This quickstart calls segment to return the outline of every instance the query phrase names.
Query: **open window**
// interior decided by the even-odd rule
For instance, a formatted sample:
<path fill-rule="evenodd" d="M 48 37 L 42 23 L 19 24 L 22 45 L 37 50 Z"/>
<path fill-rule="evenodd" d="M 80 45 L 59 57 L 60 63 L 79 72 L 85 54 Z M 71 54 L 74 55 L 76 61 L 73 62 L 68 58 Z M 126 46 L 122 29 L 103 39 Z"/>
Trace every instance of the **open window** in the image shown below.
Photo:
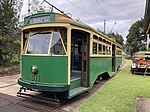
<path fill-rule="evenodd" d="M 106 47 L 107 46 L 103 45 L 103 54 L 107 53 L 106 52 Z"/>
<path fill-rule="evenodd" d="M 95 42 L 93 42 L 93 54 L 97 54 L 97 43 Z"/>
<path fill-rule="evenodd" d="M 29 36 L 29 32 L 23 32 L 22 43 L 22 53 L 26 52 L 25 51 L 25 49 L 27 45 L 27 41 Z"/>
<path fill-rule="evenodd" d="M 99 44 L 99 48 L 98 51 L 99 49 L 99 54 L 102 54 L 102 44 Z"/>
<path fill-rule="evenodd" d="M 67 37 L 66 37 L 64 32 L 60 32 L 59 30 L 55 30 L 53 33 L 51 45 L 51 52 L 50 50 L 51 55 L 66 55 L 67 41 Z"/>

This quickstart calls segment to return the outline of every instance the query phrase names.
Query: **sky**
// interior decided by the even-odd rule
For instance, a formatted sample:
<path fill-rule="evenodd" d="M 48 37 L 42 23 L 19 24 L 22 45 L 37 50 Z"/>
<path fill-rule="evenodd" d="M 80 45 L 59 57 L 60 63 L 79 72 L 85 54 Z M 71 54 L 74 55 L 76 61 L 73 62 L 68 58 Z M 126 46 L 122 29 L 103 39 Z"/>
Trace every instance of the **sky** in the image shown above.
<path fill-rule="evenodd" d="M 104 31 L 104 20 L 106 20 L 106 33 L 113 32 L 118 33 L 123 36 L 124 40 L 126 40 L 126 37 L 128 33 L 128 31 L 132 24 L 138 20 L 139 20 L 144 17 L 146 0 L 46 0 L 48 1 L 55 6 L 66 13 L 71 13 L 73 19 L 78 19 L 82 22 L 87 24 L 96 29 L 98 29 L 102 31 Z M 28 0 L 24 0 L 22 11 L 22 17 L 28 13 Z M 49 7 L 46 2 L 41 5 L 45 7 L 45 8 L 49 8 Z M 38 0 L 40 4 L 43 0 Z"/>

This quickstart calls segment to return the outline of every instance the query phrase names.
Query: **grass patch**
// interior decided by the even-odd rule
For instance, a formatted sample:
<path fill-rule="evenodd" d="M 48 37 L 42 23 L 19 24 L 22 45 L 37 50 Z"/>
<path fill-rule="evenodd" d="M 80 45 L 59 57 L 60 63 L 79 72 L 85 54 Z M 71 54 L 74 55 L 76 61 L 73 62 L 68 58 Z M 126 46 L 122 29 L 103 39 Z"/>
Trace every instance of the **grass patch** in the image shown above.
<path fill-rule="evenodd" d="M 127 64 L 127 66 L 123 69 L 114 77 L 109 81 L 100 89 L 94 94 L 77 109 L 77 112 L 134 112 L 135 110 L 135 98 L 138 96 L 150 97 L 150 76 L 147 76 L 145 77 L 141 75 L 132 75 L 130 72 L 131 62 L 130 60 L 126 60 Z"/>

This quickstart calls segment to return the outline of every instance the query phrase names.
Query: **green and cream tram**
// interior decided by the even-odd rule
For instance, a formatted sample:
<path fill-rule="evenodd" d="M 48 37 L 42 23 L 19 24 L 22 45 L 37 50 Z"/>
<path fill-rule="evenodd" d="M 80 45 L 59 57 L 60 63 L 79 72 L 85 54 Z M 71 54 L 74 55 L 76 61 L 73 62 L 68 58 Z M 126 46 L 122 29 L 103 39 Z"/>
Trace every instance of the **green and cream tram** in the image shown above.
<path fill-rule="evenodd" d="M 102 77 L 111 77 L 117 69 L 122 63 L 122 59 L 121 52 L 122 46 L 114 40 L 99 32 L 95 30 L 89 26 L 80 22 L 76 21 L 69 17 L 65 15 L 57 13 L 51 12 L 45 12 L 43 13 L 39 13 L 35 14 L 25 17 L 24 21 L 24 25 L 22 29 L 21 46 L 21 52 L 22 50 L 21 59 L 21 77 L 18 81 L 18 84 L 25 88 L 30 90 L 34 90 L 42 92 L 48 92 L 53 93 L 57 95 L 64 94 L 65 98 L 69 99 L 75 96 L 91 89 L 94 83 L 98 78 Z"/>

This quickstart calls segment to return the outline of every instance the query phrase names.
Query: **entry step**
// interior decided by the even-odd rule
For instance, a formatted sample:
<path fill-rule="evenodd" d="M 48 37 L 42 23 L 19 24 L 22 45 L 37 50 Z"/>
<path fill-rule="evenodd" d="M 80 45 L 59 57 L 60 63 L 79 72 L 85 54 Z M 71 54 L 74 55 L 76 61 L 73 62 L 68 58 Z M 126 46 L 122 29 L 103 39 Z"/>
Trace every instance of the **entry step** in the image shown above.
<path fill-rule="evenodd" d="M 70 89 L 70 93 L 69 98 L 71 98 L 77 95 L 89 90 L 89 88 L 84 87 L 80 86 L 80 87 L 75 88 L 71 90 Z"/>

